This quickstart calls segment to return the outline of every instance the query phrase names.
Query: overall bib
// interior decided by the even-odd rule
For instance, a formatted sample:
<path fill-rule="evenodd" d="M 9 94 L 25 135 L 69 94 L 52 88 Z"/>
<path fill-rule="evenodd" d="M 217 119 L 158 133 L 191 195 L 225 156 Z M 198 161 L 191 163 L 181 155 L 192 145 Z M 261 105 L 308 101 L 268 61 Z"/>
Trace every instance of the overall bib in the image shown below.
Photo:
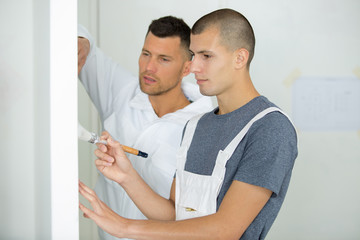
<path fill-rule="evenodd" d="M 193 118 L 188 122 L 181 146 L 177 155 L 176 189 L 175 203 L 176 211 L 176 220 L 180 220 L 187 219 L 209 215 L 216 212 L 217 202 L 217 198 L 221 188 L 224 178 L 226 169 L 225 167 L 227 162 L 230 158 L 238 145 L 246 134 L 254 122 L 260 119 L 270 112 L 278 111 L 287 116 L 287 115 L 278 108 L 274 107 L 269 107 L 258 114 L 245 125 L 245 126 L 227 146 L 224 150 L 220 150 L 218 153 L 215 165 L 211 176 L 201 175 L 189 172 L 184 170 L 187 157 L 187 152 L 192 140 L 198 121 L 202 115 L 197 116 Z"/>

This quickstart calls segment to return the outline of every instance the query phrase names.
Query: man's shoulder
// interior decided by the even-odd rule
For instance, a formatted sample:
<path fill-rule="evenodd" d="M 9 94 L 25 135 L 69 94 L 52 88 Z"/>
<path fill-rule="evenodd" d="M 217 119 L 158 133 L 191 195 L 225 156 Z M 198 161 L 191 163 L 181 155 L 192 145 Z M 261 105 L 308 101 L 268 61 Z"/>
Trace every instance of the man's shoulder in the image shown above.
<path fill-rule="evenodd" d="M 250 141 L 254 141 L 270 146 L 278 146 L 283 144 L 287 145 L 289 144 L 295 146 L 297 145 L 297 134 L 295 128 L 289 118 L 281 112 L 276 111 L 267 114 L 262 118 L 255 122 L 251 128 L 249 129 L 248 138 Z"/>

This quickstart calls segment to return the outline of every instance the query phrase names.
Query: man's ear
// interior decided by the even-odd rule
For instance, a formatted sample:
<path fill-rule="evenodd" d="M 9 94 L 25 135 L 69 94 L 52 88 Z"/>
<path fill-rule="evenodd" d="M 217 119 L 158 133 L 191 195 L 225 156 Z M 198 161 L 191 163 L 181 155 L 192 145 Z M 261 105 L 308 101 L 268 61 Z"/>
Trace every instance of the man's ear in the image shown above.
<path fill-rule="evenodd" d="M 249 52 L 244 48 L 239 48 L 241 49 L 237 49 L 234 53 L 234 65 L 236 69 L 240 69 L 246 67 L 249 57 Z"/>
<path fill-rule="evenodd" d="M 184 64 L 183 68 L 182 77 L 185 77 L 190 74 L 190 68 L 192 61 L 186 61 Z"/>

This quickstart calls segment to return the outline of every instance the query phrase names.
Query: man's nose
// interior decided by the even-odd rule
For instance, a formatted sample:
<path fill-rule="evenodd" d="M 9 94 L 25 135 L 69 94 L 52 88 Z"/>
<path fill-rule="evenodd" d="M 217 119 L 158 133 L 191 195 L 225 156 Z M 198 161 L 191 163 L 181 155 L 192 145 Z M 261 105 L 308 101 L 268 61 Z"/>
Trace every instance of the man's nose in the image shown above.
<path fill-rule="evenodd" d="M 197 58 L 194 56 L 190 66 L 190 72 L 195 73 L 199 72 L 200 70 L 200 64 Z"/>
<path fill-rule="evenodd" d="M 156 72 L 157 70 L 157 66 L 156 59 L 152 58 L 151 57 L 147 63 L 146 68 L 147 71 L 152 72 Z"/>

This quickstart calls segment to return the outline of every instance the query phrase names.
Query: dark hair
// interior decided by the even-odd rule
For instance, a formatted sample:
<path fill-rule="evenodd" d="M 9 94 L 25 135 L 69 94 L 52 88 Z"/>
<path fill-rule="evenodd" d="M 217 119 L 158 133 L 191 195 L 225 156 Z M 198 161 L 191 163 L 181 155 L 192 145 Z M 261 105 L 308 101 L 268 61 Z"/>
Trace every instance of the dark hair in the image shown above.
<path fill-rule="evenodd" d="M 249 53 L 249 58 L 247 64 L 248 69 L 252 59 L 254 55 L 255 45 L 255 38 L 253 30 L 251 25 L 247 19 L 240 13 L 234 10 L 230 9 L 221 9 L 212 12 L 204 16 L 197 21 L 194 25 L 191 31 L 193 35 L 200 34 L 207 29 L 211 27 L 214 27 L 218 29 L 220 33 L 220 39 L 221 43 L 231 51 L 241 48 L 245 48 Z"/>
<path fill-rule="evenodd" d="M 191 31 L 189 26 L 182 19 L 171 16 L 166 16 L 161 18 L 151 21 L 153 22 L 149 25 L 148 30 L 146 36 L 150 32 L 154 35 L 160 38 L 171 37 L 179 37 L 181 42 L 181 44 L 187 52 L 189 48 L 190 44 L 190 33 Z"/>

